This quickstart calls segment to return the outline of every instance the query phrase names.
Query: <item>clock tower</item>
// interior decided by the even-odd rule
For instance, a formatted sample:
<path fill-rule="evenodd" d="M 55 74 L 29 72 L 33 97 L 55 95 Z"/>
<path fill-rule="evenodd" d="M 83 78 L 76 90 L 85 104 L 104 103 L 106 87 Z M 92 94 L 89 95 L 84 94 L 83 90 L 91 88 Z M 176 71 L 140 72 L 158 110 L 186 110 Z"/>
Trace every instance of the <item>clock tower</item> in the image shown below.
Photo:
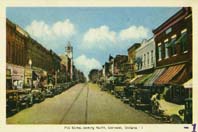
<path fill-rule="evenodd" d="M 72 47 L 70 42 L 69 41 L 65 49 L 66 55 L 67 56 L 69 61 L 68 62 L 68 71 L 70 74 L 70 80 L 73 80 L 73 47 Z"/>

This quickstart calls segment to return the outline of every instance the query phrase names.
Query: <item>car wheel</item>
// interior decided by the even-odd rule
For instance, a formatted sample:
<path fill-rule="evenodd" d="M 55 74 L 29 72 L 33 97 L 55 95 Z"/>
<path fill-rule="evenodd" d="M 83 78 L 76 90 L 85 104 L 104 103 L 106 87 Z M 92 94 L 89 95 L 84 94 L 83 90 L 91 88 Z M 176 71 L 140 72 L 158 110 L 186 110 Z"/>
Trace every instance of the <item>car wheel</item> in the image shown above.
<path fill-rule="evenodd" d="M 170 118 L 170 122 L 173 124 L 181 124 L 182 123 L 182 119 L 177 115 L 172 115 Z"/>

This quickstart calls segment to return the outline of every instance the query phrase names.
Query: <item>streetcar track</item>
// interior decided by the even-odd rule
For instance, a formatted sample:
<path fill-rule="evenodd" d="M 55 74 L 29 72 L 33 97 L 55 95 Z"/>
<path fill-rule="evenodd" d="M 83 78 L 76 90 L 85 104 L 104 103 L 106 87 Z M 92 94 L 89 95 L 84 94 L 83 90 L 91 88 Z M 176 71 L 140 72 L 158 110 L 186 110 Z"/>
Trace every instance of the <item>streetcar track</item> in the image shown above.
<path fill-rule="evenodd" d="M 84 84 L 84 86 L 82 86 L 81 90 L 80 90 L 74 100 L 71 104 L 67 110 L 63 115 L 60 121 L 59 120 L 59 124 L 62 124 L 64 120 L 70 111 L 77 100 L 85 87 L 86 87 L 87 84 Z M 66 109 L 66 108 L 65 107 L 65 109 Z"/>
<path fill-rule="evenodd" d="M 86 102 L 85 115 L 85 124 L 89 123 L 88 122 L 88 101 L 89 89 L 89 85 L 87 85 L 87 89 Z"/>

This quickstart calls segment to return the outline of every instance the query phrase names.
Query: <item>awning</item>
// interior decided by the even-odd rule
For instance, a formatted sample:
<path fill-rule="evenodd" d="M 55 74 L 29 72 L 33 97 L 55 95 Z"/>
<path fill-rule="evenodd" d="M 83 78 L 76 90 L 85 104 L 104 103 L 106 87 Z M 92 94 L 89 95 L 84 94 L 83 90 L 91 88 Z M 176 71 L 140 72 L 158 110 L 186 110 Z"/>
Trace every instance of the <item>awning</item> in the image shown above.
<path fill-rule="evenodd" d="M 152 74 L 146 74 L 141 77 L 137 78 L 134 82 L 134 84 L 142 84 L 150 78 Z"/>
<path fill-rule="evenodd" d="M 192 72 L 192 66 L 187 66 L 187 64 L 176 77 L 173 77 L 175 78 L 170 81 L 170 84 L 176 84 L 179 85 L 177 84 L 181 85 L 188 81 L 191 77 L 192 79 L 192 74 L 191 76 Z"/>
<path fill-rule="evenodd" d="M 172 79 L 177 75 L 181 72 L 179 71 L 182 71 L 183 67 L 184 69 L 185 64 L 181 64 L 181 65 L 172 66 L 167 69 L 160 77 L 159 75 L 159 79 L 158 77 L 154 82 L 154 84 L 158 85 L 169 84 Z"/>
<path fill-rule="evenodd" d="M 184 88 L 192 88 L 192 78 L 183 84 Z"/>
<path fill-rule="evenodd" d="M 165 70 L 167 68 L 160 68 L 162 69 L 157 69 L 153 72 L 155 73 L 152 73 L 151 77 L 144 83 L 144 86 L 153 86 L 154 81 L 161 75 L 162 75 L 162 74 Z"/>
<path fill-rule="evenodd" d="M 130 83 L 132 83 L 138 78 L 142 76 L 143 75 L 138 75 L 135 77 L 131 80 L 130 79 Z"/>
<path fill-rule="evenodd" d="M 112 76 L 107 79 L 108 81 L 112 81 L 116 80 L 116 77 Z"/>

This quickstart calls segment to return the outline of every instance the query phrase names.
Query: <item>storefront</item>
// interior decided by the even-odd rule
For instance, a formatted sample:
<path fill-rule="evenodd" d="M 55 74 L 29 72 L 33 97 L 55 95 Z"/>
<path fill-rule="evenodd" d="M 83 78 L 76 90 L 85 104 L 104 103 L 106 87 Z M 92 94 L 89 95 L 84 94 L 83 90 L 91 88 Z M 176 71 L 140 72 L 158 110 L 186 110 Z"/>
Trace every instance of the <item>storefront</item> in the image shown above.
<path fill-rule="evenodd" d="M 32 69 L 29 67 L 25 67 L 25 88 L 30 88 L 32 83 L 31 81 L 32 79 Z"/>
<path fill-rule="evenodd" d="M 24 82 L 24 67 L 11 64 L 7 64 L 6 67 L 6 81 L 7 85 L 6 83 L 7 88 L 12 86 L 12 89 L 18 89 L 23 88 Z"/>
<path fill-rule="evenodd" d="M 165 97 L 167 100 L 175 103 L 180 104 L 184 103 L 185 98 L 187 97 L 186 94 L 186 90 L 183 85 L 183 84 L 191 78 L 192 78 L 192 67 L 190 65 L 184 64 L 180 64 L 172 66 L 171 66 L 167 68 L 162 75 L 157 78 L 154 82 L 155 85 L 159 87 L 163 87 L 165 92 L 166 91 L 167 91 Z"/>

